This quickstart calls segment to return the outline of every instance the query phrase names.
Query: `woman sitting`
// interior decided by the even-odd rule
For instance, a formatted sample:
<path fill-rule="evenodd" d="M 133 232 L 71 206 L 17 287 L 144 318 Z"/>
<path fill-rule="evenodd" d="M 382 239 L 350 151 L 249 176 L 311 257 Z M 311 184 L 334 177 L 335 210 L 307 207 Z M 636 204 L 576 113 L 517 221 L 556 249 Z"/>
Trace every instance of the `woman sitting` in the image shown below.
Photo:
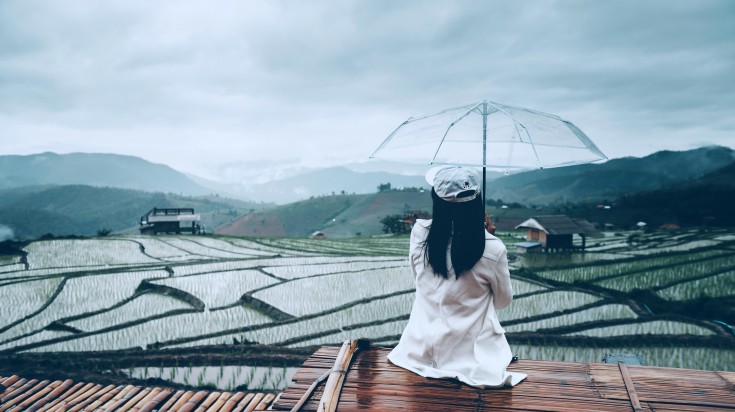
<path fill-rule="evenodd" d="M 486 231 L 485 226 L 487 219 L 482 201 L 477 174 L 468 169 L 448 166 L 430 171 L 426 179 L 432 184 L 433 220 L 417 220 L 411 233 L 409 258 L 416 286 L 416 295 L 409 321 L 398 344 L 387 357 L 392 363 L 425 377 L 434 378 L 453 378 L 470 385 L 480 387 L 514 386 L 526 377 L 524 373 L 508 372 L 506 368 L 512 360 L 512 354 L 495 311 L 509 305 L 512 299 L 512 292 L 505 245 L 499 239 Z"/>

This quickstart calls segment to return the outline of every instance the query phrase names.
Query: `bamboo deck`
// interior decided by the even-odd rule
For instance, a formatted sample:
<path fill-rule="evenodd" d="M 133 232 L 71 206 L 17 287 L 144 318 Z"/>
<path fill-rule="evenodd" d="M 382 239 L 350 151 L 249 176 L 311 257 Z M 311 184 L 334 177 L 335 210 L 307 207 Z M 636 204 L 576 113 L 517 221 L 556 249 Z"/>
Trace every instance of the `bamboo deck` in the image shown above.
<path fill-rule="evenodd" d="M 735 411 L 735 373 L 597 363 L 577 363 L 521 360 L 511 365 L 510 370 L 528 373 L 528 378 L 513 389 L 476 389 L 451 380 L 426 379 L 390 364 L 387 358 L 388 349 L 374 348 L 357 353 L 347 374 L 339 396 L 338 411 L 370 410 L 381 411 L 572 411 L 683 411 L 712 412 Z M 305 362 L 293 378 L 290 385 L 273 405 L 273 410 L 291 410 L 314 380 L 333 369 L 340 347 L 322 347 Z M 318 387 L 303 407 L 302 411 L 317 411 L 324 390 Z"/>
<path fill-rule="evenodd" d="M 70 380 L 60 381 L 40 381 L 13 376 L 5 378 L 0 377 L 0 412 L 31 411 L 47 412 L 56 411 L 115 411 L 148 412 L 153 411 L 244 412 L 268 410 L 277 396 L 269 393 L 220 392 L 216 391 L 187 391 L 156 387 L 102 385 L 82 382 L 76 383 Z"/>
<path fill-rule="evenodd" d="M 315 380 L 329 376 L 329 381 L 317 388 L 301 410 L 316 411 L 331 399 L 337 402 L 322 410 L 352 411 L 357 410 L 390 411 L 398 410 L 415 411 L 599 411 L 715 412 L 735 411 L 735 373 L 593 363 L 578 363 L 520 360 L 508 369 L 528 373 L 528 378 L 513 389 L 476 389 L 451 380 L 426 379 L 390 364 L 387 359 L 388 349 L 376 348 L 357 352 L 347 373 L 342 373 L 353 355 L 343 347 L 322 347 L 305 362 L 293 378 L 289 387 L 281 394 L 205 391 L 187 391 L 156 387 L 102 385 L 82 382 L 27 379 L 16 376 L 0 377 L 0 412 L 33 411 L 122 411 L 140 412 L 159 411 L 235 412 L 269 410 L 291 410 Z"/>

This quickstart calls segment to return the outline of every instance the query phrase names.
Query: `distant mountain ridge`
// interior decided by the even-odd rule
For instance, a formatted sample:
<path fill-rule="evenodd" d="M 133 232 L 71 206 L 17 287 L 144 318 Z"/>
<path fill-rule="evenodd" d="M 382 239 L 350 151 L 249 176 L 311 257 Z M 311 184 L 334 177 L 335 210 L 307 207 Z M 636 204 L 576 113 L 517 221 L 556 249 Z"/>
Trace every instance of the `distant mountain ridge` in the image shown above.
<path fill-rule="evenodd" d="M 47 152 L 28 156 L 14 155 L 0 156 L 0 189 L 41 185 L 84 185 L 100 187 L 108 187 L 190 195 L 202 195 L 211 194 L 212 190 L 198 184 L 183 174 L 165 165 L 152 163 L 137 157 L 113 154 L 91 153 L 81 153 L 59 154 Z"/>
<path fill-rule="evenodd" d="M 134 156 L 100 153 L 81 153 L 59 154 L 48 152 L 32 155 L 0 155 L 0 189 L 45 185 L 82 185 L 128 189 L 199 196 L 215 193 L 229 197 L 266 202 L 287 203 L 333 193 L 371 193 L 377 191 L 378 184 L 391 183 L 393 187 L 408 187 L 426 185 L 421 176 L 409 176 L 385 172 L 356 172 L 343 167 L 334 167 L 307 172 L 297 176 L 250 186 L 215 182 L 181 173 L 166 165 L 153 163 Z"/>
<path fill-rule="evenodd" d="M 68 154 L 41 153 L 27 156 L 0 156 L 0 189 L 39 185 L 87 185 L 99 187 L 109 187 L 198 196 L 215 193 L 229 197 L 284 204 L 332 194 L 362 194 L 375 193 L 379 185 L 390 183 L 392 188 L 417 187 L 429 188 L 423 176 L 371 171 L 355 171 L 345 167 L 334 167 L 311 171 L 296 176 L 238 188 L 186 175 L 164 165 L 151 163 L 138 157 L 107 154 L 73 153 Z M 500 199 L 505 202 L 535 205 L 546 205 L 607 200 L 634 193 L 663 189 L 680 185 L 735 162 L 735 151 L 727 147 L 711 146 L 682 152 L 663 151 L 641 158 L 628 158 L 614 159 L 601 164 L 591 164 L 530 171 L 505 176 L 489 173 L 486 194 L 489 199 Z"/>

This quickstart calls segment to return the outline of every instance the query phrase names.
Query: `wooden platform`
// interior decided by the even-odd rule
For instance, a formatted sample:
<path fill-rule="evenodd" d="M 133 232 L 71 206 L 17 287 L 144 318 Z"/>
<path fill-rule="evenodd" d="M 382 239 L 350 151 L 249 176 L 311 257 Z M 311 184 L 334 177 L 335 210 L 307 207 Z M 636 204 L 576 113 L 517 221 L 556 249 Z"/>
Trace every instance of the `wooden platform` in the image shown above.
<path fill-rule="evenodd" d="M 598 363 L 575 363 L 520 360 L 508 369 L 528 373 L 528 378 L 513 389 L 489 389 L 481 390 L 450 380 L 427 379 L 390 364 L 387 359 L 388 349 L 374 348 L 356 353 L 339 397 L 338 411 L 370 410 L 379 411 L 570 411 L 669 411 L 712 412 L 735 411 L 735 373 L 705 371 Z M 315 379 L 332 369 L 340 347 L 322 347 L 309 358 L 298 371 L 290 384 L 273 406 L 273 410 L 290 410 Z M 322 394 L 322 390 L 319 386 L 302 410 L 315 412 Z"/>
<path fill-rule="evenodd" d="M 331 372 L 345 378 L 337 405 L 337 411 L 369 410 L 378 411 L 603 411 L 659 411 L 716 412 L 735 411 L 735 373 L 592 363 L 575 363 L 521 360 L 509 368 L 527 373 L 529 377 L 513 389 L 476 389 L 451 380 L 426 379 L 390 364 L 386 357 L 389 349 L 374 348 L 357 352 L 347 373 Z M 273 394 L 261 393 L 174 390 L 170 388 L 104 385 L 66 380 L 42 381 L 14 376 L 0 378 L 0 412 L 11 411 L 212 411 L 232 412 L 267 410 L 291 410 L 313 382 L 333 369 L 340 347 L 322 347 L 304 363 L 280 398 Z M 303 407 L 302 411 L 317 411 L 323 391 L 322 383 Z"/>
<path fill-rule="evenodd" d="M 277 395 L 267 393 L 222 392 L 214 391 L 178 391 L 168 388 L 152 388 L 137 386 L 106 386 L 92 383 L 74 382 L 70 380 L 58 381 L 27 379 L 15 376 L 4 378 L 0 376 L 0 412 L 13 411 L 132 411 L 138 412 L 161 411 L 174 411 L 243 412 L 267 410 L 272 404 Z"/>

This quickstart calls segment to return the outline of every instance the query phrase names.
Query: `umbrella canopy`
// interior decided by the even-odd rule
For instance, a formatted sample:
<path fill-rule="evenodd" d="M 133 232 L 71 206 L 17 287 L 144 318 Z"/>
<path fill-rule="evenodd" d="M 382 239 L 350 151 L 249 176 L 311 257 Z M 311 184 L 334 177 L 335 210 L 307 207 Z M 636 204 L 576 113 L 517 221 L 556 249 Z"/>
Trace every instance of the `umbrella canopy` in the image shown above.
<path fill-rule="evenodd" d="M 485 100 L 481 102 L 443 110 L 437 113 L 410 118 L 395 129 L 370 157 L 383 160 L 418 164 L 475 166 L 498 171 L 556 167 L 598 161 L 608 159 L 585 134 L 572 123 L 557 116 L 525 108 L 510 106 Z"/>

